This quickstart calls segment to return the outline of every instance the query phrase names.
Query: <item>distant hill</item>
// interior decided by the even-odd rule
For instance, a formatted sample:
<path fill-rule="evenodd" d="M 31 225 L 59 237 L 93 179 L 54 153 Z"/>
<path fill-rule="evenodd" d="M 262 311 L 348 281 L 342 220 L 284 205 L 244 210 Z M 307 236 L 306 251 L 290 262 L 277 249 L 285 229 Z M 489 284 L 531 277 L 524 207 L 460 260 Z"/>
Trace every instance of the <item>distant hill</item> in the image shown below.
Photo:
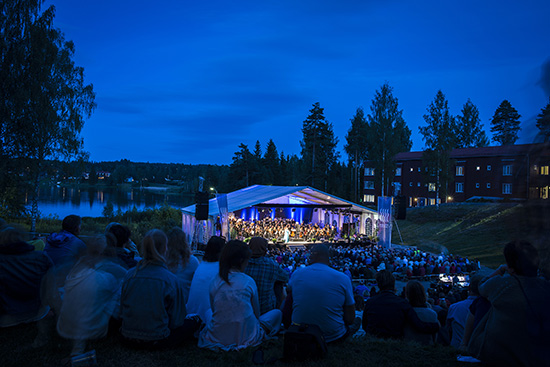
<path fill-rule="evenodd" d="M 502 251 L 505 244 L 513 239 L 524 239 L 529 241 L 538 248 L 541 256 L 541 265 L 550 267 L 550 241 L 550 202 L 545 200 L 516 203 L 457 203 L 440 205 L 439 210 L 434 206 L 418 208 L 411 208 L 407 210 L 407 219 L 397 221 L 403 240 L 404 244 L 435 252 L 447 251 L 454 254 L 458 254 L 480 260 L 482 264 L 491 267 L 496 267 L 504 262 Z M 401 242 L 398 232 L 394 226 L 392 237 L 393 243 L 400 244 Z M 546 268 L 546 272 L 550 274 L 550 268 Z"/>

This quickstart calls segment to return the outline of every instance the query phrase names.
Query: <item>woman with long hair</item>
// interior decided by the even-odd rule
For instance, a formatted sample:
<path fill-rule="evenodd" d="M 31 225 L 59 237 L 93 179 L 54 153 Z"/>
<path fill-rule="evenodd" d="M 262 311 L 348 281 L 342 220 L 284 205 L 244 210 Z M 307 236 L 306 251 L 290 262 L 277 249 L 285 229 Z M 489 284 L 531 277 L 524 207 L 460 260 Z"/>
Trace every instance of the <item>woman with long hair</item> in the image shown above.
<path fill-rule="evenodd" d="M 428 306 L 427 300 L 426 291 L 422 283 L 416 280 L 411 280 L 406 284 L 405 291 L 405 295 L 420 320 L 425 322 L 438 323 L 437 313 Z M 435 334 L 430 334 L 422 333 L 414 329 L 412 325 L 406 324 L 404 331 L 404 340 L 414 340 L 421 344 L 428 345 L 434 344 Z"/>
<path fill-rule="evenodd" d="M 191 253 L 191 249 L 187 242 L 186 235 L 180 227 L 175 227 L 167 233 L 168 243 L 168 254 L 167 263 L 169 270 L 173 273 L 182 281 L 185 299 L 187 303 L 192 280 L 199 264 L 199 260 Z"/>
<path fill-rule="evenodd" d="M 146 233 L 142 243 L 143 258 L 136 267 L 129 270 L 123 282 L 121 300 L 121 313 L 122 323 L 121 332 L 126 341 L 134 346 L 156 348 L 174 346 L 191 337 L 200 325 L 200 320 L 186 318 L 185 298 L 182 284 L 167 266 L 168 240 L 163 230 L 153 229 Z"/>
<path fill-rule="evenodd" d="M 244 242 L 237 240 L 231 240 L 224 248 L 220 256 L 219 267 L 219 273 L 210 285 L 210 297 L 212 308 L 212 317 L 200 334 L 198 346 L 214 350 L 237 350 L 260 344 L 268 336 L 275 335 L 279 330 L 282 319 L 282 314 L 280 310 L 272 310 L 261 316 L 259 310 L 258 292 L 254 280 L 243 272 L 251 256 L 251 251 Z"/>
<path fill-rule="evenodd" d="M 226 242 L 224 238 L 217 236 L 212 236 L 209 240 L 206 246 L 202 261 L 195 272 L 191 284 L 186 306 L 188 314 L 198 314 L 205 323 L 208 323 L 212 315 L 209 293 L 209 288 L 211 283 L 219 272 L 219 258 L 222 250 Z"/>

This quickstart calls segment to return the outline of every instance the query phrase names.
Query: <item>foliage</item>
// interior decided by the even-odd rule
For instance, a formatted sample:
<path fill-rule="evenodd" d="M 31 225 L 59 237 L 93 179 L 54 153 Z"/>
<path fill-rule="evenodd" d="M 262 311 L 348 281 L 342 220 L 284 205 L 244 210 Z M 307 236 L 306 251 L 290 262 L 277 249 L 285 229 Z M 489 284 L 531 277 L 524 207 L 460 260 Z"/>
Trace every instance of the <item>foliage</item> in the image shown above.
<path fill-rule="evenodd" d="M 324 109 L 320 107 L 320 103 L 316 101 L 310 111 L 310 115 L 304 120 L 302 129 L 303 137 L 300 142 L 302 163 L 303 167 L 304 181 L 310 183 L 312 187 L 320 188 L 327 192 L 329 172 L 338 159 L 338 155 L 336 148 L 338 141 L 334 134 L 332 124 L 327 121 L 323 113 Z"/>
<path fill-rule="evenodd" d="M 462 108 L 461 115 L 457 116 L 456 125 L 457 142 L 456 147 L 458 148 L 481 147 L 488 146 L 489 142 L 480 120 L 478 108 L 469 98 Z"/>
<path fill-rule="evenodd" d="M 513 106 L 505 99 L 499 106 L 495 112 L 491 121 L 491 130 L 494 134 L 492 140 L 502 145 L 514 145 L 518 138 L 518 134 L 521 129 L 519 120 L 521 116 Z"/>
<path fill-rule="evenodd" d="M 95 107 L 93 86 L 84 84 L 84 69 L 75 65 L 73 59 L 75 50 L 72 41 L 65 41 L 63 33 L 52 25 L 56 9 L 52 6 L 41 12 L 42 0 L 30 0 L 19 2 L 10 2 L 2 7 L 1 29 L 2 46 L 0 50 L 2 65 L 1 89 L 4 90 L 2 107 L 3 145 L 9 146 L 10 158 L 25 157 L 35 190 L 32 199 L 32 209 L 33 227 L 38 214 L 38 186 L 43 163 L 48 158 L 76 156 L 82 147 L 82 140 L 79 136 L 84 124 L 84 119 L 90 116 Z"/>
<path fill-rule="evenodd" d="M 271 138 L 267 145 L 265 154 L 262 160 L 263 163 L 262 166 L 264 169 L 263 181 L 267 184 L 277 185 L 281 185 L 281 163 L 279 155 L 275 144 Z"/>
<path fill-rule="evenodd" d="M 351 196 L 355 202 L 359 202 L 360 194 L 362 190 L 360 179 L 361 178 L 360 169 L 367 157 L 367 141 L 368 125 L 364 116 L 363 108 L 357 108 L 356 113 L 351 120 L 351 126 L 346 135 L 346 144 L 344 145 L 344 149 L 348 155 L 348 159 L 352 164 L 353 173 L 352 177 L 353 183 L 351 186 L 352 190 L 352 194 Z"/>
<path fill-rule="evenodd" d="M 400 152 L 410 151 L 412 146 L 411 135 L 411 131 L 407 126 L 402 116 L 403 111 L 398 108 L 398 99 L 392 95 L 393 88 L 389 84 L 385 83 L 376 91 L 370 107 L 370 113 L 368 116 L 368 124 L 367 147 L 369 159 L 374 167 L 375 179 L 375 187 L 380 187 L 383 196 L 391 195 L 391 184 L 395 175 L 395 171 L 396 167 L 394 159 L 395 155 Z"/>
<path fill-rule="evenodd" d="M 250 186 L 250 180 L 253 161 L 253 156 L 249 150 L 247 145 L 241 143 L 239 146 L 239 151 L 235 152 L 233 158 L 233 162 L 230 166 L 230 179 L 233 184 L 232 190 Z"/>
<path fill-rule="evenodd" d="M 428 113 L 423 116 L 428 126 L 419 127 L 419 131 L 423 136 L 426 148 L 423 154 L 423 163 L 427 168 L 427 180 L 435 179 L 436 195 L 436 199 L 442 197 L 446 199 L 448 188 L 447 186 L 452 176 L 451 173 L 452 163 L 450 157 L 450 151 L 456 146 L 456 125 L 454 117 L 449 113 L 448 102 L 440 89 L 433 100 L 427 108 Z"/>
<path fill-rule="evenodd" d="M 544 141 L 548 141 L 550 138 L 550 99 L 549 102 L 542 110 L 541 108 L 541 113 L 537 116 L 536 125 L 544 139 Z"/>

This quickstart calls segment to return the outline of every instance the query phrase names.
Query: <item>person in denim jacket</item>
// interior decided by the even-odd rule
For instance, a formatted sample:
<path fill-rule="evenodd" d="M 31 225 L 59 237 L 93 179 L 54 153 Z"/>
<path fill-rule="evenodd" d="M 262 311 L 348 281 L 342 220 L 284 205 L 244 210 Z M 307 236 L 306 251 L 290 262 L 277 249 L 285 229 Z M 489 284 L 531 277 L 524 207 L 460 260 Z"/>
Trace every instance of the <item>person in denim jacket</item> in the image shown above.
<path fill-rule="evenodd" d="M 183 285 L 168 268 L 166 263 L 167 247 L 167 237 L 161 230 L 153 229 L 147 233 L 142 242 L 143 258 L 136 267 L 129 270 L 123 281 L 121 299 L 121 314 L 122 322 L 121 333 L 128 343 L 135 346 L 157 348 L 174 346 L 190 338 L 200 325 L 200 320 L 194 319 L 186 319 L 185 299 L 183 289 Z"/>

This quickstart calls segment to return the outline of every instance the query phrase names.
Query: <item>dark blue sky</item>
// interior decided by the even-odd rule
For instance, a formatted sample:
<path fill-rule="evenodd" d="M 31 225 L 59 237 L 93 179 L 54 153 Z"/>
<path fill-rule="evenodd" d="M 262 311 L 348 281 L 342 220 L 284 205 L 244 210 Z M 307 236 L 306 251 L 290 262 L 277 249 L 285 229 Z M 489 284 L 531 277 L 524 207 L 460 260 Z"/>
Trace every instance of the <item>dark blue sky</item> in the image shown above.
<path fill-rule="evenodd" d="M 57 8 L 55 23 L 76 46 L 75 63 L 85 68 L 86 81 L 94 85 L 98 107 L 81 133 L 93 161 L 125 159 L 154 162 L 229 164 L 240 143 L 248 144 L 251 150 L 258 139 L 265 150 L 269 138 L 273 139 L 280 153 L 299 155 L 302 123 L 314 102 L 320 102 L 339 139 L 342 151 L 350 120 L 360 105 L 367 114 L 375 91 L 386 81 L 393 87 L 407 123 L 413 132 L 413 150 L 421 150 L 424 145 L 417 128 L 424 125 L 423 115 L 439 88 L 446 94 L 452 114 L 458 114 L 468 97 L 478 106 L 484 127 L 490 137 L 490 119 L 501 101 L 507 98 L 523 117 L 520 143 L 531 142 L 535 131 L 534 120 L 550 96 L 550 70 L 544 78 L 543 65 L 550 62 L 550 1 L 471 1 L 379 1 L 268 0 L 264 1 L 98 0 L 94 1 L 50 0 Z"/>

